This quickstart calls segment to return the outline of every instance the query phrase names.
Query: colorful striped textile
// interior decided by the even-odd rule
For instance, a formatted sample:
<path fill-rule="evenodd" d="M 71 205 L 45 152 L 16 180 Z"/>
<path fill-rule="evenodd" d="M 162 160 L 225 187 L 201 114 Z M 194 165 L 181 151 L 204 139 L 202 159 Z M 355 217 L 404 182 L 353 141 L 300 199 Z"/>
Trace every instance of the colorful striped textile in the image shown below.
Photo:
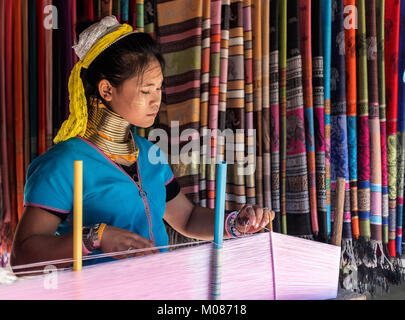
<path fill-rule="evenodd" d="M 349 245 L 352 238 L 350 206 L 349 172 L 348 165 L 348 152 L 346 106 L 346 80 L 345 47 L 344 16 L 343 12 L 344 10 L 343 0 L 337 0 L 333 2 L 332 19 L 332 40 L 333 44 L 332 48 L 331 71 L 331 201 L 331 221 L 334 221 L 336 190 L 336 182 L 338 178 L 344 178 L 346 182 L 345 187 L 342 238 L 342 247 Z"/>
<path fill-rule="evenodd" d="M 358 166 L 358 201 L 359 219 L 360 235 L 365 241 L 370 241 L 370 147 L 369 124 L 367 68 L 366 24 L 366 19 L 365 0 L 357 0 L 356 5 L 358 9 L 358 17 L 359 21 L 358 28 L 356 32 L 357 62 L 357 110 L 358 132 L 358 164 L 362 164 Z"/>
<path fill-rule="evenodd" d="M 377 0 L 376 5 L 377 35 L 378 65 L 379 109 L 381 149 L 382 181 L 382 240 L 385 248 L 388 248 L 388 221 L 389 215 L 388 192 L 388 183 L 387 160 L 387 147 L 386 124 L 386 102 L 385 79 L 385 61 L 384 57 L 385 53 L 384 34 L 385 0 Z"/>
<path fill-rule="evenodd" d="M 210 2 L 205 0 L 203 4 L 202 40 L 201 69 L 201 77 L 200 124 L 200 136 L 202 139 L 203 144 L 200 148 L 199 184 L 199 205 L 207 208 L 206 171 L 206 161 L 208 153 L 208 147 L 207 143 L 208 133 L 207 134 L 208 125 L 209 92 L 209 88 L 210 54 L 210 15 L 211 13 Z"/>
<path fill-rule="evenodd" d="M 158 41 L 161 47 L 161 51 L 166 61 L 166 67 L 164 71 L 165 79 L 165 84 L 160 117 L 160 125 L 169 133 L 169 129 L 174 127 L 181 135 L 184 130 L 189 129 L 199 130 L 200 104 L 201 60 L 201 47 L 202 15 L 203 11 L 202 2 L 175 1 L 177 10 L 171 10 L 174 1 L 157 1 L 158 24 L 157 29 Z M 195 148 L 196 143 L 199 147 L 199 140 L 192 136 L 193 156 L 190 164 L 179 161 L 178 154 L 186 143 L 190 144 L 188 136 L 183 136 L 180 142 L 174 137 L 169 136 L 171 149 L 173 170 L 178 179 L 184 193 L 193 203 L 199 203 L 199 172 L 197 155 L 199 150 Z M 172 121 L 178 121 L 177 127 Z"/>
<path fill-rule="evenodd" d="M 318 240 L 324 242 L 328 242 L 327 212 L 326 197 L 326 178 L 325 155 L 325 138 L 324 115 L 324 68 L 323 45 L 322 18 L 322 0 L 313 0 L 311 5 L 312 7 L 312 38 L 313 92 L 314 114 L 314 128 L 315 144 L 316 166 L 317 209 L 318 211 L 318 225 L 319 231 L 318 236 Z"/>
<path fill-rule="evenodd" d="M 184 131 L 191 128 L 195 132 L 199 132 L 200 122 L 200 100 L 202 37 L 203 7 L 201 2 L 191 2 L 186 0 L 176 1 L 157 1 L 157 15 L 156 36 L 166 63 L 166 67 L 164 71 L 165 81 L 159 119 L 159 126 L 167 132 L 168 136 L 169 148 L 168 152 L 174 174 L 178 180 L 183 193 L 195 204 L 199 204 L 199 137 Z M 190 242 L 191 240 L 179 234 L 168 226 L 169 241 L 173 243 L 180 242 Z M 191 152 L 192 156 L 189 164 L 181 161 L 179 155 L 185 145 Z M 137 1 L 137 21 L 138 28 L 143 24 L 138 21 L 140 15 L 139 10 L 144 1 Z M 177 10 L 171 9 L 174 4 Z"/>
<path fill-rule="evenodd" d="M 247 160 L 247 165 L 244 166 L 246 201 L 246 203 L 252 204 L 256 204 L 255 181 L 255 171 L 254 164 L 256 160 L 255 157 L 256 150 L 255 149 L 255 141 L 253 113 L 254 109 L 253 103 L 254 99 L 253 74 L 253 57 L 252 10 L 251 6 L 253 1 L 249 0 L 244 0 L 243 5 L 243 18 L 244 40 L 244 51 L 245 95 L 245 156 Z"/>
<path fill-rule="evenodd" d="M 263 156 L 262 154 L 263 184 L 263 207 L 272 208 L 271 193 L 271 156 L 270 133 L 270 1 L 266 0 L 262 0 L 262 6 L 261 25 L 262 29 L 261 33 L 262 39 L 262 131 L 262 148 Z M 260 174 L 257 171 L 256 174 Z"/>
<path fill-rule="evenodd" d="M 280 119 L 280 182 L 281 180 L 280 189 L 281 196 L 280 197 L 281 223 L 281 231 L 283 234 L 287 234 L 287 225 L 286 192 L 286 182 L 287 138 L 287 60 L 287 0 L 279 0 L 279 15 L 280 19 L 279 28 L 280 35 L 279 58 L 279 82 L 280 90 L 279 101 L 280 109 L 279 113 Z"/>
<path fill-rule="evenodd" d="M 256 191 L 256 204 L 263 208 L 263 123 L 262 88 L 262 26 L 261 22 L 262 12 L 262 0 L 252 0 L 252 30 L 253 42 L 252 40 L 253 48 L 253 79 L 254 87 L 253 104 L 254 110 L 253 114 L 254 118 L 254 127 L 256 131 L 256 169 L 255 173 Z"/>
<path fill-rule="evenodd" d="M 376 242 L 382 245 L 382 191 L 381 158 L 380 124 L 379 117 L 378 77 L 377 46 L 376 15 L 376 0 L 367 1 L 366 12 L 366 26 L 367 48 L 367 62 L 368 84 L 369 116 L 370 144 L 370 214 L 371 240 Z"/>
<path fill-rule="evenodd" d="M 270 119 L 270 132 L 271 154 L 271 181 L 272 209 L 275 213 L 275 217 L 273 221 L 273 231 L 281 233 L 280 201 L 280 147 L 279 106 L 279 0 L 271 0 L 270 15 L 270 106 L 271 110 Z"/>
<path fill-rule="evenodd" d="M 229 34 L 231 11 L 230 0 L 222 0 L 221 5 L 221 12 L 223 16 L 221 18 L 221 45 L 220 58 L 221 56 L 220 65 L 220 86 L 219 97 L 218 120 L 218 125 L 219 133 L 218 137 L 217 152 L 218 162 L 225 161 L 225 137 L 223 133 L 226 127 L 226 112 L 227 96 L 228 68 L 229 46 Z M 225 210 L 227 210 L 227 201 L 225 204 Z"/>
<path fill-rule="evenodd" d="M 350 196 L 350 203 L 352 230 L 353 237 L 357 240 L 360 234 L 359 228 L 358 211 L 357 178 L 357 97 L 357 86 L 356 53 L 356 31 L 355 27 L 356 19 L 356 12 L 353 8 L 355 8 L 355 0 L 344 0 L 344 6 L 353 6 L 350 11 L 346 12 L 345 17 L 350 24 L 350 28 L 345 28 L 345 37 L 346 75 L 346 94 L 348 142 L 349 164 Z"/>
<path fill-rule="evenodd" d="M 300 39 L 302 59 L 302 65 L 303 75 L 302 80 L 304 91 L 304 106 L 305 128 L 305 135 L 308 171 L 308 184 L 310 203 L 312 233 L 317 237 L 319 233 L 317 210 L 316 168 L 315 149 L 314 115 L 313 104 L 312 65 L 312 54 L 311 9 L 311 0 L 300 0 L 299 4 L 300 8 Z"/>
<path fill-rule="evenodd" d="M 210 73 L 209 75 L 210 79 L 209 90 L 209 117 L 208 123 L 211 135 L 209 136 L 210 142 L 209 158 L 207 166 L 207 183 L 206 187 L 207 191 L 207 207 L 214 209 L 215 207 L 215 186 L 216 188 L 215 180 L 216 166 L 217 140 L 218 118 L 219 96 L 220 65 L 221 35 L 221 0 L 211 1 L 211 17 L 210 40 Z"/>
<path fill-rule="evenodd" d="M 230 4 L 230 9 L 231 17 L 229 27 L 229 40 L 228 61 L 226 103 L 226 130 L 233 133 L 232 141 L 228 141 L 228 136 L 226 143 L 227 147 L 225 159 L 228 164 L 228 177 L 226 199 L 226 210 L 231 211 L 240 210 L 246 202 L 245 189 L 245 178 L 243 174 L 243 165 L 245 145 L 245 134 L 244 130 L 245 126 L 244 94 L 244 68 L 243 64 L 244 56 L 244 51 L 243 24 L 244 20 L 243 11 L 243 2 L 240 0 L 232 0 Z M 228 150 L 229 143 L 233 144 L 233 150 Z"/>
<path fill-rule="evenodd" d="M 332 43 L 331 28 L 332 8 L 332 4 L 331 0 L 322 0 L 322 26 L 323 30 L 322 37 L 323 35 L 324 77 L 324 119 L 325 141 L 325 174 L 326 196 L 327 222 L 328 238 L 331 234 L 331 206 L 330 183 L 330 159 L 331 155 L 330 134 L 330 97 L 331 61 L 331 49 Z"/>
<path fill-rule="evenodd" d="M 288 33 L 287 42 L 287 106 L 286 110 L 287 128 L 286 194 L 287 229 L 289 234 L 308 237 L 312 236 L 310 216 L 310 210 L 308 189 L 307 166 L 305 139 L 304 100 L 302 82 L 302 63 L 300 49 L 299 0 L 289 0 L 287 7 L 287 31 Z"/>
<path fill-rule="evenodd" d="M 401 256 L 402 252 L 403 238 L 402 234 L 403 226 L 403 216 L 404 212 L 403 208 L 404 196 L 404 176 L 405 154 L 405 45 L 403 40 L 405 39 L 405 1 L 402 1 L 400 7 L 400 28 L 399 39 L 401 39 L 399 44 L 398 59 L 399 59 L 398 64 L 398 130 L 400 137 L 398 140 L 401 150 L 400 154 L 401 158 L 399 174 L 400 181 L 398 189 L 397 206 L 396 242 L 396 250 L 397 256 Z"/>
<path fill-rule="evenodd" d="M 385 1 L 385 63 L 386 85 L 387 121 L 387 157 L 388 179 L 389 205 L 389 253 L 391 257 L 396 257 L 396 252 L 395 244 L 396 238 L 396 211 L 397 189 L 397 126 L 398 104 L 398 67 L 399 30 L 400 14 L 400 1 Z"/>

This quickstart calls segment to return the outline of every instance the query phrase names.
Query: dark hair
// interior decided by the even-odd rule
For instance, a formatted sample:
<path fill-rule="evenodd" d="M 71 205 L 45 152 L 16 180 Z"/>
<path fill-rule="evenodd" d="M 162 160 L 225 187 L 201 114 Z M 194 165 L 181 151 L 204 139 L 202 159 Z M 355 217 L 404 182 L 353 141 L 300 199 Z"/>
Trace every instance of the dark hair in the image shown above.
<path fill-rule="evenodd" d="M 163 73 L 165 63 L 163 57 L 160 52 L 157 44 L 149 34 L 139 32 L 130 34 L 117 41 L 102 52 L 95 59 L 89 66 L 88 69 L 82 69 L 81 76 L 84 85 L 87 101 L 89 102 L 91 97 L 99 98 L 105 104 L 104 100 L 100 95 L 98 89 L 98 84 L 101 80 L 106 79 L 111 83 L 113 87 L 118 88 L 127 80 L 136 76 L 141 76 L 154 59 L 160 64 Z M 89 23 L 79 23 L 78 28 L 88 27 Z M 81 30 L 77 30 L 78 35 Z"/>

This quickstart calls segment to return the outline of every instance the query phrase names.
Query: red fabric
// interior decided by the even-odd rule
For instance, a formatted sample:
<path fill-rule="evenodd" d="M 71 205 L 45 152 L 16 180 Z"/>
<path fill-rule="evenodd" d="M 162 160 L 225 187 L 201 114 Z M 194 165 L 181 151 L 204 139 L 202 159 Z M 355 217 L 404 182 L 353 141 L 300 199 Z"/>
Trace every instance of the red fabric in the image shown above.
<path fill-rule="evenodd" d="M 136 26 L 136 0 L 129 0 L 129 20 L 128 22 L 135 30 Z"/>
<path fill-rule="evenodd" d="M 14 59 L 13 68 L 13 75 L 14 121 L 15 142 L 16 182 L 17 208 L 18 220 L 21 217 L 23 209 L 24 183 L 24 159 L 23 152 L 24 148 L 23 141 L 23 107 L 22 84 L 23 84 L 22 77 L 22 45 L 21 22 L 21 0 L 12 0 L 13 9 L 13 55 Z"/>
<path fill-rule="evenodd" d="M 387 117 L 387 135 L 397 134 L 397 116 L 398 94 L 398 66 L 399 44 L 400 7 L 400 1 L 388 0 L 390 1 L 385 1 L 385 47 L 386 91 Z"/>
<path fill-rule="evenodd" d="M 389 1 L 385 1 L 385 70 L 386 80 L 386 97 L 387 131 L 387 136 L 393 135 L 397 135 L 398 99 L 398 69 L 399 47 L 400 4 L 400 1 L 395 1 L 391 0 Z M 390 238 L 389 240 L 388 247 L 390 256 L 396 257 L 395 239 Z"/>
<path fill-rule="evenodd" d="M 44 18 L 43 9 L 44 0 L 37 0 L 36 3 L 37 27 L 37 64 L 38 106 L 38 155 L 43 154 L 46 150 L 46 136 L 45 93 L 45 44 L 43 22 Z"/>
<path fill-rule="evenodd" d="M 16 186 L 15 163 L 14 125 L 13 96 L 13 54 L 12 50 L 13 40 L 13 18 L 12 7 L 13 5 L 11 1 L 5 1 L 5 58 L 6 92 L 5 100 L 6 102 L 6 112 L 7 134 L 6 138 L 7 144 L 8 183 L 10 194 L 10 210 L 9 215 L 5 217 L 4 223 L 11 223 L 11 232 L 13 233 L 16 227 L 17 221 L 17 207 Z"/>

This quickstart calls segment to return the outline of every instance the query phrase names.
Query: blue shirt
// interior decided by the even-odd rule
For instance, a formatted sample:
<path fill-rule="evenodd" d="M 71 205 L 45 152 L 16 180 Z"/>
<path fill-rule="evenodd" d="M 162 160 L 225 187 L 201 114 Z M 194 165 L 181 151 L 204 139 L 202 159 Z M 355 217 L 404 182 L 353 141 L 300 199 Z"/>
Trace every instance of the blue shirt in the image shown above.
<path fill-rule="evenodd" d="M 158 246 L 168 246 L 168 238 L 163 219 L 166 202 L 166 186 L 174 179 L 173 173 L 162 151 L 155 145 L 146 139 L 136 135 L 133 129 L 134 140 L 139 148 L 138 164 L 143 188 L 146 192 L 146 198 L 150 211 L 150 215 L 146 212 L 144 202 L 133 179 L 103 152 L 90 142 L 84 139 L 76 137 L 57 144 L 30 164 L 27 173 L 27 180 L 24 192 L 24 206 L 32 206 L 67 214 L 68 218 L 59 225 L 57 233 L 61 235 L 72 232 L 73 220 L 73 165 L 75 160 L 83 160 L 83 226 L 90 226 L 98 223 L 102 223 L 131 231 L 153 241 Z M 114 260 L 111 258 L 84 260 L 84 265 Z M 98 254 L 103 252 L 97 251 L 91 254 Z"/>

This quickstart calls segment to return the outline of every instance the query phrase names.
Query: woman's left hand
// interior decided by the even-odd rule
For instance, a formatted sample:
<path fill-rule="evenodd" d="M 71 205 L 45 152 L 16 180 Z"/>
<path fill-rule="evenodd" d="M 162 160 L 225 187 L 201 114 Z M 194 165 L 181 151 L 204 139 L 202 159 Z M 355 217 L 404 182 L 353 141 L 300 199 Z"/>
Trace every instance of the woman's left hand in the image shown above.
<path fill-rule="evenodd" d="M 235 222 L 235 226 L 239 232 L 243 233 L 254 233 L 259 231 L 266 227 L 274 218 L 275 212 L 266 208 L 262 208 L 255 205 L 246 204 L 239 212 L 236 218 Z"/>

